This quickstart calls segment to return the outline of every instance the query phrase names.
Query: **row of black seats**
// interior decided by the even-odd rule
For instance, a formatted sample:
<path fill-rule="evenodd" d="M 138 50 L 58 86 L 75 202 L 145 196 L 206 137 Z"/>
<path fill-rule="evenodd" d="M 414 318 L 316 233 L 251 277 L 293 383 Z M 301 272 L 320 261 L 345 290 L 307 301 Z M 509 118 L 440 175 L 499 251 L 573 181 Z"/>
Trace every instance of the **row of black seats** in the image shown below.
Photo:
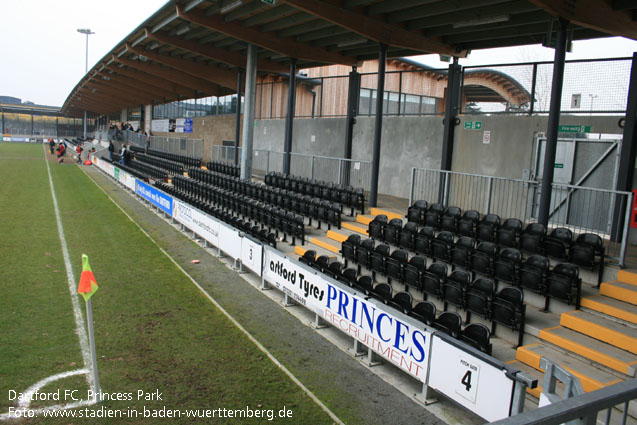
<path fill-rule="evenodd" d="M 454 243 L 455 236 L 459 236 L 458 240 L 467 241 L 477 237 L 479 241 L 495 243 L 500 247 L 518 248 L 528 253 L 545 255 L 564 262 L 571 262 L 580 266 L 598 270 L 598 284 L 601 283 L 604 268 L 605 252 L 602 239 L 597 235 L 590 233 L 581 234 L 574 240 L 572 231 L 566 228 L 556 228 L 547 236 L 546 227 L 539 223 L 530 223 L 523 231 L 521 220 L 512 218 L 507 219 L 502 226 L 498 225 L 499 217 L 489 213 L 477 226 L 478 232 L 461 231 L 465 223 L 468 227 L 473 226 L 470 220 L 460 219 L 458 230 L 452 231 L 445 226 L 440 226 L 438 236 L 434 227 L 426 225 L 419 229 L 417 222 L 409 221 L 404 226 L 401 219 L 388 220 L 386 215 L 378 215 L 369 223 L 368 232 L 370 237 L 423 254 L 435 256 L 432 241 L 437 240 L 444 244 L 449 245 Z"/>
<path fill-rule="evenodd" d="M 231 211 L 215 207 L 210 204 L 195 203 L 190 195 L 186 192 L 164 182 L 157 181 L 154 185 L 169 195 L 188 203 L 191 203 L 206 213 L 250 235 L 261 242 L 276 248 L 277 234 L 272 232 L 270 228 L 261 226 L 254 224 L 247 220 L 243 220 L 238 216 L 234 215 Z"/>
<path fill-rule="evenodd" d="M 201 182 L 182 176 L 175 176 L 173 183 L 175 189 L 181 193 L 185 201 L 208 213 L 215 215 L 219 213 L 241 215 L 244 219 L 253 220 L 267 226 L 270 231 L 274 230 L 277 238 L 279 231 L 283 233 L 285 242 L 288 235 L 292 237 L 292 245 L 296 244 L 296 238 L 300 238 L 302 243 L 305 244 L 305 232 L 304 217 L 293 212 L 272 205 L 259 202 L 226 190 L 213 187 Z"/>
<path fill-rule="evenodd" d="M 212 171 L 199 169 L 189 169 L 189 176 L 196 180 L 218 187 L 223 188 L 232 192 L 291 211 L 309 218 L 309 226 L 313 218 L 318 221 L 318 228 L 321 229 L 321 222 L 327 223 L 330 230 L 332 225 L 341 228 L 342 219 L 341 212 L 342 208 L 340 204 L 302 195 L 292 192 L 241 179 Z"/>
<path fill-rule="evenodd" d="M 297 193 L 310 196 L 321 199 L 340 203 L 351 208 L 350 215 L 353 216 L 355 209 L 359 209 L 362 215 L 365 211 L 365 201 L 364 190 L 361 188 L 354 188 L 350 185 L 345 186 L 319 180 L 282 174 L 277 172 L 270 172 L 265 175 L 265 185 L 276 187 Z"/>
<path fill-rule="evenodd" d="M 103 157 L 99 160 L 105 161 L 111 163 L 121 169 L 141 180 L 147 181 L 152 177 L 148 174 L 141 171 L 133 168 L 127 165 L 123 165 L 118 162 L 121 157 L 117 154 L 113 153 L 113 158 L 112 162 L 108 157 Z"/>
<path fill-rule="evenodd" d="M 150 155 L 145 154 L 142 152 L 136 152 L 135 155 L 135 160 L 146 163 L 165 170 L 171 174 L 176 174 L 183 175 L 184 167 L 182 163 L 169 160 Z"/>
<path fill-rule="evenodd" d="M 131 145 L 130 148 L 132 152 L 144 152 L 150 155 L 161 158 L 166 159 L 184 164 L 185 166 L 194 167 L 201 167 L 201 159 L 196 157 L 165 152 L 157 150 L 149 149 L 145 149 L 141 147 L 135 145 Z"/>
<path fill-rule="evenodd" d="M 506 248 L 500 252 L 494 243 L 482 242 L 474 249 L 473 240 L 463 236 L 451 247 L 441 245 L 441 251 L 450 256 L 446 258 L 432 254 L 435 262 L 427 270 L 427 260 L 424 256 L 416 255 L 409 259 L 408 253 L 400 248 L 390 253 L 390 247 L 384 243 L 376 246 L 373 239 L 360 240 L 360 236 L 353 234 L 342 242 L 341 253 L 346 262 L 351 261 L 372 271 L 374 277 L 377 272 L 388 277 L 432 295 L 439 296 L 441 292 L 441 286 L 448 273 L 448 262 L 451 266 L 453 272 L 454 266 L 459 266 L 474 276 L 481 275 L 495 280 L 496 284 L 501 281 L 533 291 L 545 296 L 545 310 L 548 310 L 550 298 L 555 298 L 579 308 L 581 296 L 581 283 L 578 266 L 570 263 L 560 263 L 551 269 L 548 258 L 534 254 L 523 261 L 521 252 L 514 248 Z M 434 241 L 434 254 L 439 245 Z M 466 244 L 467 239 L 472 244 Z"/>
<path fill-rule="evenodd" d="M 224 174 L 235 177 L 240 177 L 240 167 L 220 161 L 211 161 L 206 164 L 208 170 Z"/>
<path fill-rule="evenodd" d="M 407 291 L 399 292 L 395 294 L 390 282 L 374 284 L 373 278 L 367 275 L 359 276 L 357 270 L 352 268 L 343 269 L 343 264 L 337 261 L 330 263 L 327 256 L 316 256 L 316 252 L 308 249 L 299 260 L 320 272 L 353 288 L 368 297 L 374 298 L 426 324 L 462 340 L 487 354 L 491 354 L 491 348 L 490 337 L 492 332 L 483 324 L 467 322 L 465 329 L 461 331 L 462 319 L 458 313 L 445 311 L 436 318 L 436 305 L 426 300 L 421 301 L 414 305 L 413 295 Z"/>

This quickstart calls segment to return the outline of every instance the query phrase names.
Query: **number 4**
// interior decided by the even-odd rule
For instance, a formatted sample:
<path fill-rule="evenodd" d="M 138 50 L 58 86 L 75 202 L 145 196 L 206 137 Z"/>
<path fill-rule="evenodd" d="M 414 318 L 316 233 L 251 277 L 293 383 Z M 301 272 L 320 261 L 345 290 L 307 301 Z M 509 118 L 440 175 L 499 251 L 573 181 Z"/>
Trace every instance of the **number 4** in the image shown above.
<path fill-rule="evenodd" d="M 461 380 L 461 384 L 465 385 L 466 391 L 470 391 L 471 385 L 471 378 L 472 374 L 471 370 L 467 370 L 467 371 Z"/>

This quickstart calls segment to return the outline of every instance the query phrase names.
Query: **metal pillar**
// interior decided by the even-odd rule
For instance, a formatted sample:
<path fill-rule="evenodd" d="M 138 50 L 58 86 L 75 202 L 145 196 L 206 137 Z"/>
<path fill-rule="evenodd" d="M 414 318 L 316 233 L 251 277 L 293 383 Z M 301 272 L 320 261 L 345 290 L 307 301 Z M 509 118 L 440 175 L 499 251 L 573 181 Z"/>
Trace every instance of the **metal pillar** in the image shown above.
<path fill-rule="evenodd" d="M 295 112 L 296 86 L 296 59 L 291 57 L 289 76 L 287 104 L 287 109 L 285 121 L 284 161 L 283 167 L 284 165 L 283 173 L 287 175 L 290 174 L 290 168 L 293 132 L 293 123 Z"/>
<path fill-rule="evenodd" d="M 375 118 L 373 146 L 371 178 L 370 197 L 370 207 L 376 207 L 377 205 L 380 156 L 382 128 L 383 109 L 385 74 L 386 62 L 387 46 L 380 43 L 379 55 L 378 76 Z"/>
<path fill-rule="evenodd" d="M 2 134 L 5 134 L 7 129 L 5 126 L 5 117 L 3 109 L 1 112 L 2 116 Z"/>
<path fill-rule="evenodd" d="M 59 133 L 59 115 L 56 115 L 56 133 L 55 131 L 56 138 L 58 137 Z M 3 117 L 3 128 L 4 126 L 4 115 Z"/>
<path fill-rule="evenodd" d="M 34 135 L 34 122 L 33 111 L 31 114 L 31 135 Z"/>
<path fill-rule="evenodd" d="M 627 102 L 626 113 L 617 174 L 616 190 L 621 191 L 631 191 L 633 188 L 633 184 L 635 161 L 635 156 L 637 153 L 637 51 L 633 55 Z M 624 224 L 625 208 L 623 197 L 618 196 L 615 201 L 614 216 L 611 233 L 612 240 L 616 242 L 621 241 Z"/>
<path fill-rule="evenodd" d="M 86 138 L 87 132 L 87 113 L 88 112 L 84 111 L 83 122 L 83 137 Z"/>
<path fill-rule="evenodd" d="M 567 43 L 567 33 L 568 21 L 561 19 L 560 18 L 555 50 L 553 75 L 551 93 L 551 98 L 547 132 L 547 138 L 545 146 L 543 172 L 538 217 L 538 222 L 547 226 L 549 219 L 550 208 L 554 171 L 554 167 L 557 144 L 559 121 L 561 110 L 561 103 L 566 49 Z"/>
<path fill-rule="evenodd" d="M 257 49 L 255 45 L 249 44 L 248 47 L 247 57 L 246 76 L 245 101 L 243 119 L 243 123 L 242 144 L 243 154 L 241 158 L 241 179 L 250 179 L 252 172 L 252 160 L 253 142 L 256 86 L 257 56 Z"/>
<path fill-rule="evenodd" d="M 235 130 L 235 139 L 234 162 L 235 166 L 239 166 L 239 151 L 240 133 L 241 103 L 243 71 L 241 68 L 238 72 L 237 93 L 236 111 Z"/>
<path fill-rule="evenodd" d="M 459 105 L 462 67 L 458 64 L 458 58 L 454 56 L 453 63 L 449 65 L 448 74 L 448 78 L 444 124 L 441 163 L 441 170 L 451 170 L 452 166 L 454 140 L 459 111 Z M 446 192 L 447 186 L 441 178 L 439 190 L 439 197 L 438 202 L 443 203 L 446 197 Z"/>
<path fill-rule="evenodd" d="M 346 127 L 344 153 L 344 158 L 348 159 L 352 159 L 352 150 L 353 128 L 356 122 L 356 117 L 358 109 L 360 88 L 360 73 L 357 72 L 357 67 L 354 66 L 349 74 L 348 98 L 347 107 Z M 350 167 L 350 162 L 345 162 L 343 169 L 343 173 L 342 180 L 344 185 L 349 185 L 350 175 L 349 171 Z"/>

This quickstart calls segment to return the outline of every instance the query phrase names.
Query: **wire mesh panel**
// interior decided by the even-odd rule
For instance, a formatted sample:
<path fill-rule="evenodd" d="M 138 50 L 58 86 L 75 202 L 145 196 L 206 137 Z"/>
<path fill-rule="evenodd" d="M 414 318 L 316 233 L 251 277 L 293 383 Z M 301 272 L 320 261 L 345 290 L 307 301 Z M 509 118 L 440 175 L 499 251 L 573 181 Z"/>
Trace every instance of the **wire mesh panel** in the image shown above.
<path fill-rule="evenodd" d="M 290 174 L 298 177 L 315 178 L 319 179 L 318 177 L 314 177 L 315 175 L 313 168 L 313 157 L 310 155 L 291 153 L 290 156 Z M 286 154 L 281 154 L 284 156 Z"/>

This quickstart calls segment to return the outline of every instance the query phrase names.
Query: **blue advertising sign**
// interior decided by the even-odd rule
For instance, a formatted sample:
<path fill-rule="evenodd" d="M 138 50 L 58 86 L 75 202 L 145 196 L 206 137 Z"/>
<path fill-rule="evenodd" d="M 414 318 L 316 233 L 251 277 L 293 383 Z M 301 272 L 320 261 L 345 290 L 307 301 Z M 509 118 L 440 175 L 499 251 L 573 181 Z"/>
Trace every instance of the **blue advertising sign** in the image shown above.
<path fill-rule="evenodd" d="M 173 198 L 165 194 L 153 187 L 139 180 L 136 180 L 136 194 L 137 194 L 147 200 L 167 214 L 172 216 L 173 202 Z"/>
<path fill-rule="evenodd" d="M 192 118 L 186 118 L 184 121 L 183 133 L 192 133 L 193 129 L 193 123 Z"/>

